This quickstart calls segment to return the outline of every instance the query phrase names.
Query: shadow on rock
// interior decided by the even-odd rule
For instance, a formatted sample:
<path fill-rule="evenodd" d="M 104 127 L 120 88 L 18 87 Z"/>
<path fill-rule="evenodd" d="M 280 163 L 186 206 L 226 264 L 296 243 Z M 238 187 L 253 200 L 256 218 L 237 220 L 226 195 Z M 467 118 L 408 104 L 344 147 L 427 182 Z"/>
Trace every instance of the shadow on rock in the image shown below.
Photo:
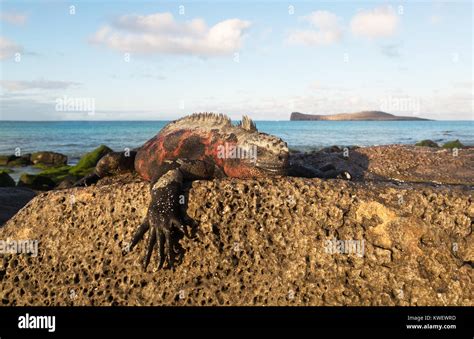
<path fill-rule="evenodd" d="M 335 168 L 335 171 L 339 172 L 343 172 L 345 171 L 350 173 L 353 181 L 361 181 L 367 178 L 368 174 L 369 159 L 365 154 L 358 152 L 358 148 L 354 147 L 341 148 L 337 146 L 331 146 L 323 149 L 319 151 L 315 151 L 306 153 L 302 153 L 298 152 L 292 153 L 290 157 L 292 162 L 305 166 L 310 166 L 323 172 L 325 168 Z"/>
<path fill-rule="evenodd" d="M 35 197 L 36 193 L 32 190 L 27 188 L 13 187 L 0 187 L 0 227 L 23 207 L 32 199 Z"/>

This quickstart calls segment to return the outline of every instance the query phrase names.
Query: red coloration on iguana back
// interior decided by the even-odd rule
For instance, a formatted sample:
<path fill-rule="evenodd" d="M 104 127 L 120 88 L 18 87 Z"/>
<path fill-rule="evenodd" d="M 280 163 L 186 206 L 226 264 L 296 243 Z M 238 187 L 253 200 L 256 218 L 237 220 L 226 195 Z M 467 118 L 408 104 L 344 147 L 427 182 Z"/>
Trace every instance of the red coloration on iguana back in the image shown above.
<path fill-rule="evenodd" d="M 265 175 L 266 166 L 270 166 L 273 172 L 278 173 L 279 169 L 286 167 L 288 152 L 286 144 L 280 139 L 263 133 L 259 133 L 251 120 L 245 117 L 239 126 L 232 125 L 231 120 L 223 115 L 207 113 L 197 113 L 170 123 L 163 128 L 158 134 L 143 145 L 138 152 L 135 161 L 135 168 L 139 175 L 146 180 L 150 181 L 154 179 L 162 166 L 168 160 L 186 159 L 191 160 L 205 160 L 210 165 L 219 167 L 227 176 L 242 178 L 256 177 Z M 219 147 L 226 146 L 255 146 L 264 159 L 270 154 L 281 154 L 281 159 L 275 162 L 272 158 L 264 163 L 265 166 L 261 166 L 257 163 L 244 159 L 235 158 L 227 159 L 220 156 Z"/>

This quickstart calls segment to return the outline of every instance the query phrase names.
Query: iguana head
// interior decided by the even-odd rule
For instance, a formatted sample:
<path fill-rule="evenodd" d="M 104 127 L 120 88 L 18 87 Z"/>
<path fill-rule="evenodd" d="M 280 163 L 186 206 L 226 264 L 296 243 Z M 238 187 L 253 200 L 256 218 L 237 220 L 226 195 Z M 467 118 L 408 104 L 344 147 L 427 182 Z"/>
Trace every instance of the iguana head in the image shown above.
<path fill-rule="evenodd" d="M 288 148 L 286 143 L 278 137 L 264 133 L 258 131 L 253 121 L 245 115 L 241 122 L 236 126 L 232 130 L 231 136 L 226 144 L 226 151 L 224 165 L 224 170 L 227 176 L 244 178 L 247 177 L 265 177 L 279 175 L 285 175 L 287 170 L 289 154 Z"/>

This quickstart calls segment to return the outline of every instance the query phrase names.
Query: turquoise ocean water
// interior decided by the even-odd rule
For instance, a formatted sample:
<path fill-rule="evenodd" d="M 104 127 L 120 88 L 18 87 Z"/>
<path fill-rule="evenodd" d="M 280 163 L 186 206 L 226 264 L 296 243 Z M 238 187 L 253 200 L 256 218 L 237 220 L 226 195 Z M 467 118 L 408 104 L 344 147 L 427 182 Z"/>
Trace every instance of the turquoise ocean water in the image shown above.
<path fill-rule="evenodd" d="M 431 139 L 439 143 L 454 139 L 458 139 L 466 145 L 474 145 L 474 121 L 354 121 L 256 121 L 257 126 L 261 131 L 279 136 L 287 142 L 290 148 L 305 151 L 311 150 L 333 145 L 345 146 L 352 145 L 366 146 L 370 145 L 399 144 L 412 144 L 423 139 Z M 25 122 L 0 121 L 0 154 L 12 154 L 18 146 L 23 154 L 43 150 L 55 151 L 68 155 L 70 163 L 75 164 L 82 154 L 96 147 L 101 144 L 105 144 L 115 150 L 122 150 L 127 147 L 132 148 L 139 146 L 152 137 L 168 122 L 164 121 L 99 121 Z"/>

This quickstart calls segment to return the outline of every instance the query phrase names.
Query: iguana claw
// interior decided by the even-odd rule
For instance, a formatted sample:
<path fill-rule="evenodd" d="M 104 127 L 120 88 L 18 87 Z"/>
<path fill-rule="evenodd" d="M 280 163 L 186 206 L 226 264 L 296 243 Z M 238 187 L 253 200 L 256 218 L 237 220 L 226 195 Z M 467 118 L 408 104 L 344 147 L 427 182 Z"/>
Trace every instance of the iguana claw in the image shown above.
<path fill-rule="evenodd" d="M 173 267 L 176 253 L 174 249 L 174 244 L 172 236 L 172 232 L 175 228 L 182 231 L 186 235 L 188 235 L 185 227 L 181 221 L 179 214 L 180 209 L 178 199 L 181 188 L 182 180 L 180 169 L 174 169 L 161 176 L 155 183 L 152 188 L 152 198 L 145 221 L 140 225 L 134 234 L 131 241 L 130 250 L 139 242 L 142 240 L 146 232 L 149 231 L 148 242 L 145 256 L 143 260 L 143 266 L 145 270 L 149 263 L 156 245 L 158 245 L 159 260 L 158 269 L 162 268 L 166 262 L 169 269 Z"/>

